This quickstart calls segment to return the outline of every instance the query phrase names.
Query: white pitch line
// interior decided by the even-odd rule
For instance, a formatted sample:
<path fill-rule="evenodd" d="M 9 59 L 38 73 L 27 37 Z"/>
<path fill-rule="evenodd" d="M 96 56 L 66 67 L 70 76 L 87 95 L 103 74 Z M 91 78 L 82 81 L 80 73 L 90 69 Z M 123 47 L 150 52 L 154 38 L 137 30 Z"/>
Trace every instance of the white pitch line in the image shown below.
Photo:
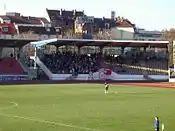
<path fill-rule="evenodd" d="M 60 123 L 58 123 L 51 121 L 45 120 L 37 118 L 24 117 L 20 116 L 13 115 L 2 113 L 0 113 L 1 116 L 11 117 L 19 119 L 27 120 L 31 121 L 36 122 L 44 123 L 52 125 L 61 126 L 73 128 L 84 130 L 89 131 L 100 131 L 100 130 L 89 128 L 77 126 Z M 6 109 L 10 109 L 16 107 L 18 107 L 18 103 L 11 101 L 4 101 L 12 104 L 14 104 L 12 106 L 4 107 L 0 108 L 0 110 Z"/>
<path fill-rule="evenodd" d="M 62 126 L 66 127 L 79 129 L 89 131 L 100 131 L 100 130 L 89 128 L 83 127 L 72 125 L 65 124 L 61 123 L 57 123 L 52 121 L 45 120 L 36 118 L 25 117 L 13 115 L 2 113 L 0 113 L 1 116 L 11 117 L 19 119 L 27 120 L 30 121 L 43 123 L 57 126 Z"/>
<path fill-rule="evenodd" d="M 11 106 L 1 107 L 0 110 L 6 109 L 10 109 L 16 107 L 18 107 L 18 103 L 11 101 L 5 101 L 3 102 L 11 103 L 13 105 Z"/>

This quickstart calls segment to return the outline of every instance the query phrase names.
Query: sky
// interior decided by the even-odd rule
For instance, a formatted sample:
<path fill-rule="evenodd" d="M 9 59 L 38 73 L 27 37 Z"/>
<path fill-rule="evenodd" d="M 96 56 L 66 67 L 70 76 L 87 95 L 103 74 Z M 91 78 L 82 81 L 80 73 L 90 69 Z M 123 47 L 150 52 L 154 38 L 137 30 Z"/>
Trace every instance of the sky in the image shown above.
<path fill-rule="evenodd" d="M 47 17 L 46 8 L 51 9 L 58 9 L 74 10 L 72 9 L 81 10 L 79 11 L 84 10 L 85 14 L 89 16 L 102 17 L 106 17 L 106 18 L 111 16 L 111 11 L 115 11 L 116 12 L 116 16 L 122 16 L 129 19 L 132 22 L 138 27 L 140 28 L 144 28 L 147 30 L 158 30 L 174 28 L 175 26 L 175 7 L 174 9 L 175 1 L 173 0 L 85 0 L 32 0 L 5 0 L 3 5 L 2 1 L 0 7 L 0 15 L 4 14 L 4 5 L 5 5 L 6 12 L 18 12 L 22 14 L 22 15 L 33 16 L 40 16 Z"/>

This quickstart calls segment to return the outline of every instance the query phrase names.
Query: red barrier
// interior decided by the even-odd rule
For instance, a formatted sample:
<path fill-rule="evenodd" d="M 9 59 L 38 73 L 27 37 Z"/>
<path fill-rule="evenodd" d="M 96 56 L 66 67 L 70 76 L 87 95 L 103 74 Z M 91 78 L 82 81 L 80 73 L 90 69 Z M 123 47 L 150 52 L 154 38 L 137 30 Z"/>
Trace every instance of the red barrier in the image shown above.
<path fill-rule="evenodd" d="M 25 84 L 72 84 L 76 83 L 74 84 L 79 83 L 103 83 L 106 81 L 102 80 L 63 80 L 59 81 L 45 80 L 39 81 L 41 80 L 37 80 L 33 81 L 2 81 L 1 80 L 0 85 L 10 85 Z M 107 80 L 109 84 L 110 83 L 124 83 L 122 84 L 129 83 L 148 83 L 163 82 L 161 81 L 119 81 Z"/>
<path fill-rule="evenodd" d="M 128 85 L 143 87 L 147 87 L 164 88 L 168 88 L 175 89 L 175 83 L 155 81 L 137 81 L 133 82 L 129 81 L 107 81 L 112 84 L 122 85 L 126 85 L 130 86 Z M 102 79 L 101 81 L 97 80 L 80 81 L 79 79 L 79 81 L 75 80 L 71 80 L 57 81 L 52 81 L 48 80 L 44 81 L 40 81 L 36 80 L 38 81 L 18 81 L 12 82 L 14 81 L 8 82 L 2 82 L 1 80 L 0 85 L 11 85 L 28 84 L 70 84 L 87 83 L 93 83 L 104 84 L 104 82 Z"/>

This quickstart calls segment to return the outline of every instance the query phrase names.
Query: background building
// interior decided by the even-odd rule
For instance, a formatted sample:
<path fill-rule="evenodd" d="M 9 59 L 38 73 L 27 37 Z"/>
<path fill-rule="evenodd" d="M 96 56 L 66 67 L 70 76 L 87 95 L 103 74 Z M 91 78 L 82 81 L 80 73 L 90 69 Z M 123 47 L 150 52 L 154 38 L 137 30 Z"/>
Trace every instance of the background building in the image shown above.
<path fill-rule="evenodd" d="M 162 38 L 163 32 L 159 31 L 148 31 L 144 29 L 137 28 L 135 31 L 134 38 L 134 39 L 138 40 L 151 41 L 158 41 L 163 40 L 163 36 Z"/>

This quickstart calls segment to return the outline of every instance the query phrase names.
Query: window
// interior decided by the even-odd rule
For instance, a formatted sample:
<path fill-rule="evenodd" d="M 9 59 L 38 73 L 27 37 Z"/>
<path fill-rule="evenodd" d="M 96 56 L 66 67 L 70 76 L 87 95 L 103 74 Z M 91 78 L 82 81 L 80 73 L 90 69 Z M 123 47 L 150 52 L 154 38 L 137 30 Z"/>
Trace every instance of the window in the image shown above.
<path fill-rule="evenodd" d="M 57 17 L 60 17 L 60 13 L 58 11 L 56 14 Z"/>
<path fill-rule="evenodd" d="M 5 23 L 9 23 L 9 25 L 11 21 L 9 20 L 4 20 L 3 22 Z"/>
<path fill-rule="evenodd" d="M 109 29 L 110 28 L 110 24 L 109 23 L 105 23 L 105 29 Z"/>
<path fill-rule="evenodd" d="M 55 20 L 55 17 L 53 16 L 51 16 L 51 20 Z"/>
<path fill-rule="evenodd" d="M 9 32 L 9 27 L 2 27 L 2 32 L 7 32 L 5 33 Z"/>

